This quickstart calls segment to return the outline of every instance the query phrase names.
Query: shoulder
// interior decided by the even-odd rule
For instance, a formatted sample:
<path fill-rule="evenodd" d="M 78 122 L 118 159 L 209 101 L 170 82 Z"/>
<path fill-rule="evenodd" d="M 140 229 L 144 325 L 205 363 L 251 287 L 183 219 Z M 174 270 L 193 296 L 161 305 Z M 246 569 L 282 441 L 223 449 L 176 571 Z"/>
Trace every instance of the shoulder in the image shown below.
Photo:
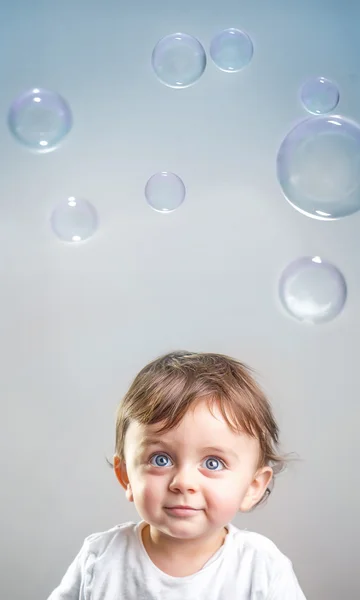
<path fill-rule="evenodd" d="M 229 529 L 229 554 L 234 574 L 234 578 L 239 577 L 249 589 L 256 590 L 261 597 L 280 600 L 306 600 L 294 572 L 292 563 L 270 539 L 260 534 L 246 530 L 241 530 L 232 525 Z"/>
<path fill-rule="evenodd" d="M 231 542 L 242 556 L 247 555 L 251 556 L 254 560 L 269 564 L 273 567 L 276 565 L 283 567 L 287 566 L 292 568 L 291 562 L 270 539 L 265 536 L 255 532 L 240 529 L 231 524 L 229 531 L 231 534 Z"/>
<path fill-rule="evenodd" d="M 84 541 L 83 548 L 86 554 L 96 555 L 98 557 L 106 551 L 114 547 L 118 547 L 120 545 L 126 545 L 129 540 L 133 539 L 137 525 L 133 522 L 125 522 L 125 523 L 117 525 L 110 529 L 102 532 L 94 533 L 86 537 Z"/>

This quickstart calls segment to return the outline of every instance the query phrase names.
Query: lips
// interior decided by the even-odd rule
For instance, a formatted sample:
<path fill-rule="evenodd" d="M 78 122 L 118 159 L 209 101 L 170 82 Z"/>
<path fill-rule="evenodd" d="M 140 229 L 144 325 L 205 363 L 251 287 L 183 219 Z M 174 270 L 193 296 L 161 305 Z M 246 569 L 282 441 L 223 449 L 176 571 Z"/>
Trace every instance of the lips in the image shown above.
<path fill-rule="evenodd" d="M 165 507 L 168 509 L 175 509 L 192 510 L 198 510 L 194 508 L 189 506 L 181 505 L 175 505 L 177 506 Z"/>

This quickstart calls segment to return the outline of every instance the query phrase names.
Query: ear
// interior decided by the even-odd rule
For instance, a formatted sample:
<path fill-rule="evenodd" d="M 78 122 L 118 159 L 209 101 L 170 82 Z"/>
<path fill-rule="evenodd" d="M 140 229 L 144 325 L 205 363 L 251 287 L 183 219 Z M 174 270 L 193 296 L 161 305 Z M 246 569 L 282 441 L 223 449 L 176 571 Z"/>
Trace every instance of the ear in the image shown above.
<path fill-rule="evenodd" d="M 133 502 L 134 500 L 128 475 L 125 461 L 119 458 L 119 456 L 115 455 L 113 461 L 115 474 L 119 482 L 126 492 L 126 496 L 129 501 Z"/>
<path fill-rule="evenodd" d="M 273 475 L 273 471 L 271 467 L 265 466 L 260 469 L 256 472 L 255 476 L 249 487 L 240 507 L 240 512 L 247 512 L 253 508 L 263 497 L 272 479 Z"/>

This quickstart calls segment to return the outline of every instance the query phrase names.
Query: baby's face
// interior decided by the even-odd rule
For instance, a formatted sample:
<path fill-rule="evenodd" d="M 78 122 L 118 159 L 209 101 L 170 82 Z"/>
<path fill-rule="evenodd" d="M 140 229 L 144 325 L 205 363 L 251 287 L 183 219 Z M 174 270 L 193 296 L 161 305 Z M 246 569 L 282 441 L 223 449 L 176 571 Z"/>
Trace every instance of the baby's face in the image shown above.
<path fill-rule="evenodd" d="M 175 429 L 157 435 L 158 425 L 144 426 L 132 422 L 126 435 L 125 454 L 128 483 L 127 498 L 134 503 L 141 518 L 166 534 L 178 538 L 199 537 L 221 528 L 233 519 L 238 510 L 248 510 L 262 498 L 271 477 L 271 468 L 258 469 L 259 451 L 258 441 L 246 435 L 232 432 L 218 408 L 214 406 L 214 417 L 210 412 L 206 401 L 200 401 L 194 410 L 189 411 Z M 190 506 L 192 510 L 178 512 L 176 506 Z"/>

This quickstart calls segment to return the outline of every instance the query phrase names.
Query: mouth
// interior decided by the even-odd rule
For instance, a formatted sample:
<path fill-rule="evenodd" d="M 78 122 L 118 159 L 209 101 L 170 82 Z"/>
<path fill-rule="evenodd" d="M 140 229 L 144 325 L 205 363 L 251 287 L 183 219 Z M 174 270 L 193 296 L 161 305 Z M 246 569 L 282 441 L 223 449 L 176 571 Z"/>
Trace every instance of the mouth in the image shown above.
<path fill-rule="evenodd" d="M 166 507 L 165 508 L 166 512 L 171 515 L 173 515 L 179 517 L 189 517 L 194 515 L 200 510 L 187 506 L 182 506 L 178 505 L 180 506 Z"/>
<path fill-rule="evenodd" d="M 198 510 L 194 508 L 186 505 L 177 505 L 175 506 L 170 507 L 166 507 L 164 508 L 171 509 L 176 509 L 193 510 Z"/>

